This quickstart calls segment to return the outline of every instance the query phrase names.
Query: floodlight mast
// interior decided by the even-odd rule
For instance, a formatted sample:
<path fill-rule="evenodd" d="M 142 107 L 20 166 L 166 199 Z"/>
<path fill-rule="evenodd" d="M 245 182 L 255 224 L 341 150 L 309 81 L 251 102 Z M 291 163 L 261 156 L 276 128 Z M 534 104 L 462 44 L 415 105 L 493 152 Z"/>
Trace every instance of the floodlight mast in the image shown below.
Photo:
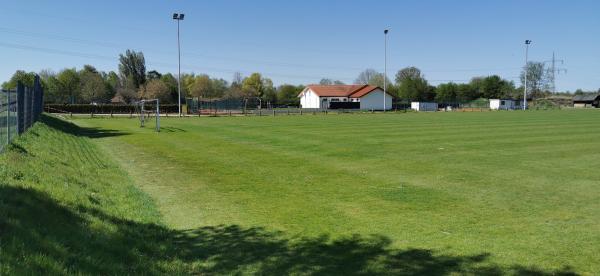
<path fill-rule="evenodd" d="M 386 110 L 387 87 L 386 76 L 387 78 L 387 35 L 389 31 L 389 29 L 385 29 L 384 32 L 384 74 L 383 78 L 384 86 L 383 105 L 383 112 L 387 111 Z"/>
<path fill-rule="evenodd" d="M 527 108 L 527 79 L 529 70 L 528 65 L 528 48 L 532 41 L 530 40 L 525 40 L 526 49 L 525 54 L 525 59 L 524 86 L 524 91 L 523 108 L 524 112 Z"/>
<path fill-rule="evenodd" d="M 178 116 L 180 117 L 182 116 L 181 107 L 181 61 L 180 40 L 180 21 L 184 19 L 184 14 L 180 13 L 174 13 L 173 15 L 173 19 L 177 21 L 177 34 L 178 56 Z"/>

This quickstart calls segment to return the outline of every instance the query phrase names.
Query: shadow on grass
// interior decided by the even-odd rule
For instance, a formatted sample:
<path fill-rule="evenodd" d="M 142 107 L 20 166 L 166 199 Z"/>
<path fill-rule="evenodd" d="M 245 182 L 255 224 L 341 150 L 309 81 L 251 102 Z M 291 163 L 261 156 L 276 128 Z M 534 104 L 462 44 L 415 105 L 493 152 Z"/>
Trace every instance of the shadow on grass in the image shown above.
<path fill-rule="evenodd" d="M 42 115 L 40 120 L 45 124 L 57 130 L 73 135 L 78 136 L 82 136 L 92 138 L 100 138 L 118 136 L 128 135 L 129 133 L 117 130 L 107 129 L 92 127 L 82 127 L 75 125 L 72 123 L 52 116 L 46 115 Z"/>
<path fill-rule="evenodd" d="M 188 132 L 185 130 L 180 128 L 172 127 L 167 127 L 163 126 L 160 128 L 161 132 Z"/>
<path fill-rule="evenodd" d="M 182 231 L 172 230 L 159 225 L 135 222 L 108 215 L 97 209 L 80 206 L 63 206 L 46 195 L 32 189 L 8 187 L 0 185 L 0 275 L 3 267 L 16 274 L 92 274 L 111 275 L 134 274 L 236 274 L 243 273 L 277 275 L 291 274 L 358 275 L 370 274 L 389 275 L 425 275 L 470 274 L 573 275 L 568 269 L 560 271 L 546 271 L 535 268 L 515 267 L 505 268 L 487 263 L 488 254 L 468 256 L 456 256 L 446 255 L 423 249 L 412 249 L 398 250 L 389 248 L 391 241 L 384 236 L 353 236 L 335 239 L 325 236 L 294 239 L 286 238 L 285 233 L 269 231 L 258 227 L 246 228 L 234 225 L 225 225 Z"/>
<path fill-rule="evenodd" d="M 13 143 L 11 143 L 7 145 L 7 149 L 9 149 L 16 152 L 20 154 L 24 154 L 25 155 L 30 154 L 29 151 L 20 145 Z"/>

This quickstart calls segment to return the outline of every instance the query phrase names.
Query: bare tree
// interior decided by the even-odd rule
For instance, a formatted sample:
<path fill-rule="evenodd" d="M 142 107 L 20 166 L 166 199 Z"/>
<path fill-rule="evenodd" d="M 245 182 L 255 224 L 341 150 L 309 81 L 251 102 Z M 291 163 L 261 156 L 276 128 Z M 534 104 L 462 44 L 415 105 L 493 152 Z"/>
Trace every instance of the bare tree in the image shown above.
<path fill-rule="evenodd" d="M 319 83 L 321 85 L 331 85 L 333 84 L 333 80 L 326 78 L 324 78 L 320 80 Z"/>
<path fill-rule="evenodd" d="M 373 69 L 366 69 L 365 71 L 361 72 L 355 81 L 356 84 L 369 84 L 375 76 L 382 74 Z"/>
<path fill-rule="evenodd" d="M 320 80 L 319 84 L 322 85 L 344 85 L 345 83 L 339 80 L 333 80 L 328 78 L 324 78 Z"/>
<path fill-rule="evenodd" d="M 527 89 L 531 94 L 534 98 L 538 97 L 542 95 L 544 89 L 547 88 L 548 80 L 547 72 L 543 62 L 536 62 L 532 61 L 527 64 L 525 69 L 521 73 L 520 77 L 522 85 L 525 85 L 525 76 L 527 73 Z"/>
<path fill-rule="evenodd" d="M 230 84 L 237 86 L 241 86 L 242 82 L 243 82 L 244 78 L 241 72 L 235 72 L 233 76 L 232 83 Z"/>

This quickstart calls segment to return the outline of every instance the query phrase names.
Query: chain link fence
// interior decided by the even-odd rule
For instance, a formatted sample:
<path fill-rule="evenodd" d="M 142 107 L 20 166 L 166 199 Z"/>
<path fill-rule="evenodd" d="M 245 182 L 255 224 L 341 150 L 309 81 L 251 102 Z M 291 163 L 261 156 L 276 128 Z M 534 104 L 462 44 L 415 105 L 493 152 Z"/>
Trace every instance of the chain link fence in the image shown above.
<path fill-rule="evenodd" d="M 334 102 L 330 103 L 329 108 L 301 108 L 294 106 L 284 106 L 272 105 L 270 102 L 255 97 L 251 98 L 213 99 L 186 98 L 186 112 L 188 115 L 209 116 L 229 116 L 238 115 L 250 116 L 254 115 L 259 116 L 295 115 L 357 113 L 370 113 L 381 112 L 381 110 L 365 109 L 360 109 L 359 103 L 341 102 Z M 518 111 L 523 110 L 522 105 L 522 100 L 506 100 L 482 98 L 468 101 L 442 102 L 420 102 L 420 104 L 425 104 L 429 107 L 424 109 L 411 106 L 413 101 L 402 99 L 395 99 L 391 109 L 387 112 L 403 112 L 424 111 L 431 112 L 435 111 L 440 112 L 485 112 L 494 110 L 509 111 Z M 542 100 L 534 101 L 529 100 L 527 109 L 530 110 L 560 109 L 560 106 L 548 103 Z M 490 101 L 495 101 L 500 104 L 492 106 Z"/>
<path fill-rule="evenodd" d="M 1 90 L 0 95 L 0 151 L 3 151 L 6 146 L 18 135 L 22 134 L 38 120 L 43 110 L 43 90 L 40 81 L 39 76 L 36 76 L 32 87 L 26 86 L 18 82 L 16 90 Z"/>

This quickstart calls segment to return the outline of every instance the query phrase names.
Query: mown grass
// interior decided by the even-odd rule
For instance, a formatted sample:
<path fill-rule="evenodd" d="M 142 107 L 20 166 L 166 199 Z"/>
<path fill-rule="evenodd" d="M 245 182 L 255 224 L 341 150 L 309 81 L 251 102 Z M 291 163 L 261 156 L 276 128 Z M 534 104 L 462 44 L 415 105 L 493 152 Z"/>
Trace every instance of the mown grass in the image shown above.
<path fill-rule="evenodd" d="M 598 274 L 600 230 L 597 168 L 600 163 L 600 133 L 589 127 L 600 118 L 600 112 L 516 112 L 307 116 L 247 118 L 208 118 L 162 119 L 162 133 L 140 128 L 134 119 L 73 119 L 78 126 L 47 116 L 0 156 L 0 274 L 376 274 L 400 275 L 501 274 L 551 275 L 580 273 Z"/>
<path fill-rule="evenodd" d="M 76 119 L 80 126 L 119 130 L 124 135 L 93 140 L 115 156 L 140 187 L 154 199 L 167 225 L 179 230 L 226 224 L 245 228 L 262 227 L 269 231 L 279 231 L 291 239 L 328 236 L 332 239 L 375 235 L 389 239 L 389 247 L 396 250 L 412 248 L 449 256 L 487 256 L 479 265 L 494 265 L 505 272 L 519 266 L 554 272 L 569 269 L 586 274 L 597 274 L 600 270 L 600 212 L 598 168 L 600 164 L 600 132 L 592 126 L 600 119 L 600 113 L 593 111 L 541 111 L 535 112 L 431 113 L 261 117 L 257 118 L 210 118 L 162 119 L 162 133 L 140 128 L 134 119 Z"/>

